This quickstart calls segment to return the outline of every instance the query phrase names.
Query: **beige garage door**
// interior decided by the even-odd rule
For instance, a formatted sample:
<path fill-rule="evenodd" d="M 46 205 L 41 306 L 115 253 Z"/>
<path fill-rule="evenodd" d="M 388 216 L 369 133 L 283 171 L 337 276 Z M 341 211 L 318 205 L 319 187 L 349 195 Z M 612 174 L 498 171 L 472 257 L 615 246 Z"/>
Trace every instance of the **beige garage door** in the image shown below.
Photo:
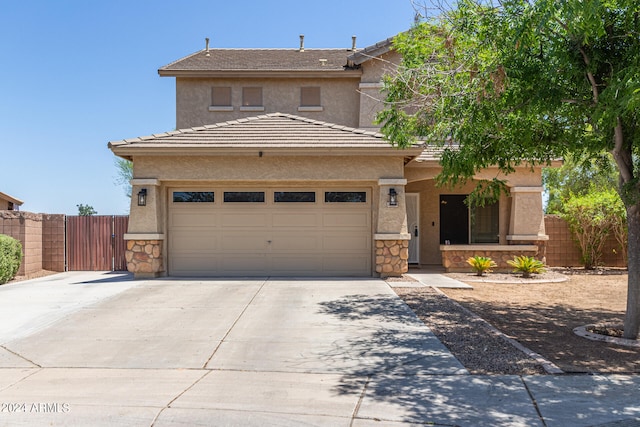
<path fill-rule="evenodd" d="M 169 194 L 169 221 L 168 252 L 169 274 L 175 276 L 371 276 L 371 189 L 269 189 L 260 188 L 242 189 L 212 188 L 208 189 L 170 189 Z"/>

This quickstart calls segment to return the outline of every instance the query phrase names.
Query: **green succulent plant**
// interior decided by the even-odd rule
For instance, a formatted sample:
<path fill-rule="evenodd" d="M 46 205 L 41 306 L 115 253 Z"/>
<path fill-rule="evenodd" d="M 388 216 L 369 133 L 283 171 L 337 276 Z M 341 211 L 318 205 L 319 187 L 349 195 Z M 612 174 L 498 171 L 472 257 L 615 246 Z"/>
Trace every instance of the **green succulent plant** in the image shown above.
<path fill-rule="evenodd" d="M 490 257 L 474 256 L 467 259 L 467 263 L 471 266 L 476 273 L 477 276 L 483 276 L 485 272 L 490 273 L 492 268 L 496 267 L 497 265 Z"/>
<path fill-rule="evenodd" d="M 513 260 L 506 261 L 508 264 L 514 268 L 513 273 L 522 273 L 524 278 L 530 278 L 532 274 L 540 274 L 545 272 L 546 270 L 544 263 L 532 257 L 521 255 L 523 256 L 515 256 Z"/>

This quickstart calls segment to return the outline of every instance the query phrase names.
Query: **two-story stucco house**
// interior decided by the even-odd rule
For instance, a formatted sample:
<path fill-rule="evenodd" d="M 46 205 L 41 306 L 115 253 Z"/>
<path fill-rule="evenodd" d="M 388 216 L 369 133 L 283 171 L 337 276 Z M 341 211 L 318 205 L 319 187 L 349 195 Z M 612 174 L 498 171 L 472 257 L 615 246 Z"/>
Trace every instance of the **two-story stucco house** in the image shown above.
<path fill-rule="evenodd" d="M 487 253 L 500 262 L 520 254 L 544 256 L 545 240 L 540 169 L 524 168 L 507 177 L 511 192 L 493 206 L 470 209 L 462 202 L 474 184 L 453 190 L 435 187 L 434 178 L 439 170 L 437 151 L 420 146 L 405 150 L 394 149 L 377 130 L 373 120 L 382 107 L 381 78 L 400 62 L 390 39 L 360 50 L 353 44 L 347 49 L 305 49 L 302 36 L 298 49 L 216 49 L 208 47 L 159 69 L 160 76 L 176 78 L 176 117 L 178 130 L 108 143 L 115 155 L 134 161 L 133 193 L 128 234 L 127 267 L 139 277 L 162 275 L 187 276 L 209 275 L 214 276 L 352 276 L 401 275 L 411 265 L 442 265 L 451 270 L 464 268 L 467 256 Z M 497 171 L 489 169 L 477 179 L 496 177 Z"/>

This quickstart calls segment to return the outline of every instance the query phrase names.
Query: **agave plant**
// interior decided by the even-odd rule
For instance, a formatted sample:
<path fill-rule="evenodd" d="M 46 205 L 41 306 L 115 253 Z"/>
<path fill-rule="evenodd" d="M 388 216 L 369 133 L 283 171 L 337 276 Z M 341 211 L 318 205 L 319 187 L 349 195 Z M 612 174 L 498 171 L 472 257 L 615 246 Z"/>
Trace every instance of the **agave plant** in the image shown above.
<path fill-rule="evenodd" d="M 496 267 L 497 265 L 490 257 L 474 256 L 467 259 L 467 263 L 471 266 L 476 273 L 477 276 L 483 276 L 485 272 L 490 273 L 492 268 Z"/>
<path fill-rule="evenodd" d="M 539 274 L 545 272 L 546 270 L 544 263 L 538 260 L 533 257 L 526 256 L 515 256 L 513 260 L 506 261 L 508 264 L 514 268 L 513 272 L 518 274 L 518 272 L 522 273 L 524 278 L 530 278 L 532 274 Z"/>

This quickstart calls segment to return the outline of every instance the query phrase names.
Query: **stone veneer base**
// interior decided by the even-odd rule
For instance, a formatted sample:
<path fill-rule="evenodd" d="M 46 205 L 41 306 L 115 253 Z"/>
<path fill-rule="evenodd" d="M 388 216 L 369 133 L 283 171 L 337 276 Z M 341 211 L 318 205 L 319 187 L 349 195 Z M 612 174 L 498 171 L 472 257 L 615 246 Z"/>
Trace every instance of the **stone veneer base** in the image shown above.
<path fill-rule="evenodd" d="M 136 278 L 149 278 L 158 277 L 164 270 L 162 256 L 162 240 L 127 240 L 127 249 L 125 253 L 128 271 L 134 273 Z"/>
<path fill-rule="evenodd" d="M 376 251 L 375 255 L 376 271 L 382 277 L 395 277 L 400 276 L 408 271 L 409 240 L 376 240 Z"/>
<path fill-rule="evenodd" d="M 478 256 L 489 257 L 496 262 L 497 266 L 493 271 L 504 272 L 511 271 L 514 269 L 506 263 L 511 260 L 516 256 L 528 256 L 533 257 L 545 263 L 546 246 L 546 242 L 542 241 L 535 242 L 528 242 L 526 246 L 521 242 L 517 245 L 496 245 L 494 249 L 489 245 L 484 245 L 476 247 L 472 245 L 466 246 L 457 244 L 455 248 L 445 250 L 441 250 L 442 260 L 442 264 L 446 272 L 472 272 L 473 270 L 466 261 L 469 257 Z"/>

